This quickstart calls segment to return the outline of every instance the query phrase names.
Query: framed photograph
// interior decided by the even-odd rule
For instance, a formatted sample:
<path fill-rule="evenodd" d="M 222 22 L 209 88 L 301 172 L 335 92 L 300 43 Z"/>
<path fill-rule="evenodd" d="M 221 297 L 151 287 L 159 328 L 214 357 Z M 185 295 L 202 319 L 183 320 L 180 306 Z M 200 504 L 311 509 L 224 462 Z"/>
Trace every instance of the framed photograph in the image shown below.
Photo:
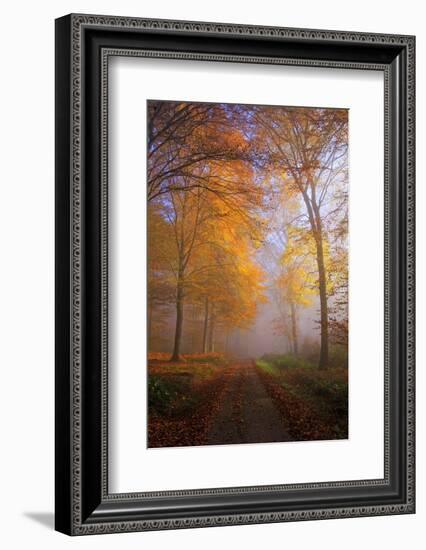
<path fill-rule="evenodd" d="M 56 20 L 56 530 L 73 535 L 414 513 L 414 228 L 415 38 L 406 36 L 72 14 Z"/>

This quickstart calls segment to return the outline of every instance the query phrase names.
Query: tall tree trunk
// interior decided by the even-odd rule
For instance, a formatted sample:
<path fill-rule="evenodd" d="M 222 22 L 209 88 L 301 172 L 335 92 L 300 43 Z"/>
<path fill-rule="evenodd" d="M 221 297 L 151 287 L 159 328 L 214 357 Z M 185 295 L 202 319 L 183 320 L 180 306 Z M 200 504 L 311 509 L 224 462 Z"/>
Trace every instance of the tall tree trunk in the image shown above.
<path fill-rule="evenodd" d="M 321 342 L 319 364 L 319 369 L 326 369 L 328 366 L 329 354 L 328 343 L 328 309 L 327 298 L 326 277 L 326 273 L 324 261 L 323 244 L 321 234 L 316 239 L 317 260 L 319 280 L 320 308 L 321 312 L 320 316 L 321 320 Z"/>
<path fill-rule="evenodd" d="M 291 313 L 292 331 L 293 351 L 294 355 L 298 355 L 298 343 L 297 326 L 296 309 L 295 304 L 291 301 L 290 307 Z"/>
<path fill-rule="evenodd" d="M 321 340 L 319 364 L 319 369 L 326 369 L 328 366 L 328 312 L 327 295 L 326 280 L 326 273 L 324 261 L 323 241 L 322 230 L 322 224 L 319 206 L 316 201 L 315 186 L 311 185 L 311 197 L 310 199 L 306 191 L 302 191 L 303 196 L 308 213 L 312 232 L 315 240 L 316 248 L 316 252 L 319 280 L 320 308 Z"/>
<path fill-rule="evenodd" d="M 151 349 L 152 331 L 152 325 L 153 311 L 153 307 L 149 302 L 148 304 L 148 334 L 147 338 L 148 342 L 147 341 L 148 347 L 148 351 L 154 351 Z"/>
<path fill-rule="evenodd" d="M 175 331 L 174 346 L 172 356 L 170 361 L 180 361 L 180 349 L 182 333 L 183 321 L 183 272 L 179 270 L 177 287 L 176 298 L 176 320 Z"/>
<path fill-rule="evenodd" d="M 235 343 L 234 343 L 237 354 L 240 358 L 241 354 L 241 329 L 237 329 L 235 336 Z"/>
<path fill-rule="evenodd" d="M 207 353 L 207 347 L 208 339 L 207 341 L 208 331 L 208 322 L 209 308 L 209 304 L 208 297 L 206 297 L 205 300 L 204 322 L 203 331 L 203 353 Z"/>
<path fill-rule="evenodd" d="M 213 311 L 210 318 L 209 337 L 209 342 L 208 346 L 209 352 L 214 352 L 214 337 L 215 319 L 213 313 Z"/>
<path fill-rule="evenodd" d="M 191 309 L 191 323 L 190 344 L 190 353 L 194 353 L 195 346 L 194 346 L 196 322 L 197 318 L 196 311 L 194 304 L 192 304 Z"/>

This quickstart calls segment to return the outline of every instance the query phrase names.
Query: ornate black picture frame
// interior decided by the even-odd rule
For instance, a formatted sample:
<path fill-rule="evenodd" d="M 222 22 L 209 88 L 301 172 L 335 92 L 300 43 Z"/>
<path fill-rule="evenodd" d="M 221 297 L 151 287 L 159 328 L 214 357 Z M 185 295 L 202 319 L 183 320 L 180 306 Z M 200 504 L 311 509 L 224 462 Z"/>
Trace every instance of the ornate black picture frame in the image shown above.
<path fill-rule="evenodd" d="M 241 524 L 415 513 L 414 421 L 414 228 L 415 38 L 407 36 L 160 20 L 73 14 L 56 20 L 56 426 L 56 530 L 71 535 L 77 535 Z M 115 55 L 160 58 L 259 63 L 375 70 L 384 72 L 385 160 L 385 288 L 384 479 L 339 482 L 121 494 L 108 493 L 108 442 L 107 265 L 107 133 L 108 111 L 107 80 L 108 58 Z"/>

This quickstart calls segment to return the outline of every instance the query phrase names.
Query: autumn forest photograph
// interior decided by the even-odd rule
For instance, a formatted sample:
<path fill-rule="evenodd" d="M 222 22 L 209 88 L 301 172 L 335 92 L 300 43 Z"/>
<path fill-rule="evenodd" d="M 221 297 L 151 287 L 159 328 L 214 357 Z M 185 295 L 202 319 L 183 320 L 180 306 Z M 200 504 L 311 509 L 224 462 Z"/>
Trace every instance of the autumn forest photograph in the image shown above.
<path fill-rule="evenodd" d="M 149 100 L 147 106 L 147 204 L 147 367 L 147 398 L 148 448 L 348 439 L 348 277 L 348 213 L 349 185 L 348 162 L 348 109 L 334 108 Z"/>

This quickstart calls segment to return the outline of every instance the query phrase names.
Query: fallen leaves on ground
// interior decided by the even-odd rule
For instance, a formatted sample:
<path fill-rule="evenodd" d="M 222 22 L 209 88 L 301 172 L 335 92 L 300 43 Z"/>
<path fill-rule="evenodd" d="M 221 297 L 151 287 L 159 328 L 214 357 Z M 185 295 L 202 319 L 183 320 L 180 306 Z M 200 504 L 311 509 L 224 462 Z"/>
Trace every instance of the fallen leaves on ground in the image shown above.
<path fill-rule="evenodd" d="M 202 356 L 202 363 L 198 363 L 192 355 L 190 364 L 186 362 L 178 363 L 161 363 L 157 360 L 149 364 L 149 376 L 164 380 L 176 385 L 177 390 L 168 407 L 161 411 L 150 408 L 148 423 L 148 447 L 194 446 L 206 444 L 209 430 L 213 419 L 219 410 L 221 398 L 224 392 L 228 379 L 229 367 L 225 363 L 218 366 L 216 361 L 211 364 Z"/>

